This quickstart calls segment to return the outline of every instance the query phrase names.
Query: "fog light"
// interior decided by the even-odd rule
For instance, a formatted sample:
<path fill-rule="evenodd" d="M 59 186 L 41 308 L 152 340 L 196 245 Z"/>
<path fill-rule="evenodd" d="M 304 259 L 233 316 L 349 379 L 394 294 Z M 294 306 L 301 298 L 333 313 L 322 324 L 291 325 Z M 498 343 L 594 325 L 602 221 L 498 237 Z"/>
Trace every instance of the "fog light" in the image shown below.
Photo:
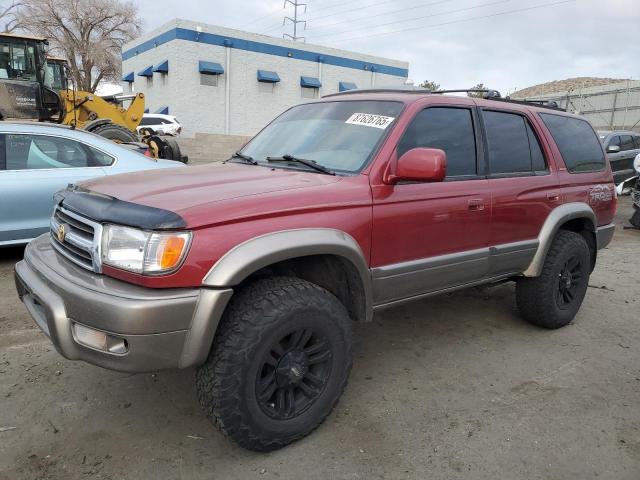
<path fill-rule="evenodd" d="M 78 343 L 100 350 L 105 351 L 107 350 L 107 334 L 103 332 L 89 328 L 79 324 L 74 324 L 75 336 Z"/>
<path fill-rule="evenodd" d="M 128 350 L 128 342 L 124 339 L 75 323 L 73 326 L 75 339 L 80 344 L 102 351 L 117 354 L 125 354 Z"/>

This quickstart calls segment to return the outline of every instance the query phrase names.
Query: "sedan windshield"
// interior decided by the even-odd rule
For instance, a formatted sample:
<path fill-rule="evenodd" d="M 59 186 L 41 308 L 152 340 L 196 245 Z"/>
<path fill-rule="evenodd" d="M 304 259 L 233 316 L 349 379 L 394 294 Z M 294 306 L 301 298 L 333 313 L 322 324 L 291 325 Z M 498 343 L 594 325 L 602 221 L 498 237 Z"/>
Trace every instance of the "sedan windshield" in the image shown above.
<path fill-rule="evenodd" d="M 402 109 L 403 103 L 388 101 L 339 101 L 307 104 L 292 108 L 276 119 L 263 130 L 240 152 L 263 165 L 275 166 L 267 158 L 286 157 L 293 157 L 313 162 L 334 172 L 356 173 L 364 168 L 393 122 Z M 292 164 L 289 168 L 306 168 L 300 162 Z"/>

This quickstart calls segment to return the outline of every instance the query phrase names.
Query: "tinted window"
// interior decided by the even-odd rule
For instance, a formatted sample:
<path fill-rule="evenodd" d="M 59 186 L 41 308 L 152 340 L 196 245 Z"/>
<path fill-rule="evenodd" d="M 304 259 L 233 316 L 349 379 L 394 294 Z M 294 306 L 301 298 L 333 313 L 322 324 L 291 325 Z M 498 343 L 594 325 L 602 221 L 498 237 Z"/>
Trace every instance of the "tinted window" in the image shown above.
<path fill-rule="evenodd" d="M 530 148 L 531 154 L 532 171 L 536 172 L 540 172 L 547 171 L 547 167 L 545 159 L 541 149 L 539 141 L 537 137 L 530 126 L 528 121 L 526 121 L 526 125 Z"/>
<path fill-rule="evenodd" d="M 609 141 L 608 147 L 613 146 L 621 146 L 620 137 L 618 136 L 613 136 Z"/>
<path fill-rule="evenodd" d="M 519 115 L 501 112 L 485 111 L 483 115 L 488 140 L 490 172 L 494 174 L 532 172 L 532 163 L 527 126 L 523 117 Z"/>
<path fill-rule="evenodd" d="M 415 147 L 435 148 L 444 150 L 447 156 L 447 177 L 465 175 L 476 175 L 476 151 L 474 131 L 471 110 L 464 108 L 449 108 L 436 107 L 426 109 L 417 114 L 405 132 L 398 146 L 398 156 Z"/>
<path fill-rule="evenodd" d="M 141 119 L 140 126 L 145 126 L 158 124 L 157 119 L 154 118 L 144 117 Z"/>
<path fill-rule="evenodd" d="M 560 151 L 568 171 L 574 173 L 602 170 L 605 166 L 605 159 L 602 148 L 597 136 L 588 122 L 577 118 L 551 114 L 541 113 L 541 117 L 551 133 Z"/>
<path fill-rule="evenodd" d="M 621 139 L 621 149 L 624 151 L 628 150 L 632 150 L 635 148 L 634 145 L 633 139 L 631 135 L 624 135 L 620 137 Z"/>
<path fill-rule="evenodd" d="M 636 149 L 640 149 L 640 136 L 635 136 L 633 137 L 634 141 L 634 146 Z"/>
<path fill-rule="evenodd" d="M 70 139 L 48 136 L 20 134 L 6 134 L 5 138 L 4 151 L 0 158 L 5 157 L 7 170 L 25 170 L 63 168 L 107 166 L 113 164 L 114 158 L 84 144 Z"/>

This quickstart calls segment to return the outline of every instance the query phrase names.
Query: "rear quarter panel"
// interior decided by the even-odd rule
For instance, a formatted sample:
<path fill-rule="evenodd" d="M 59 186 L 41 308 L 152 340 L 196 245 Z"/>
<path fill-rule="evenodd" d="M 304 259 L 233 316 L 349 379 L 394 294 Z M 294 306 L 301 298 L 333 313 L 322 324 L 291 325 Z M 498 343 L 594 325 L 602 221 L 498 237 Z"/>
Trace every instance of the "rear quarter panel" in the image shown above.
<path fill-rule="evenodd" d="M 563 203 L 577 202 L 586 203 L 591 207 L 596 215 L 598 226 L 612 223 L 615 213 L 616 206 L 615 187 L 611 167 L 603 148 L 600 144 L 605 160 L 605 167 L 600 171 L 577 173 L 570 173 L 567 169 L 561 154 L 550 132 L 542 120 L 538 119 L 539 126 L 548 143 L 556 165 L 558 184 L 561 190 Z"/>

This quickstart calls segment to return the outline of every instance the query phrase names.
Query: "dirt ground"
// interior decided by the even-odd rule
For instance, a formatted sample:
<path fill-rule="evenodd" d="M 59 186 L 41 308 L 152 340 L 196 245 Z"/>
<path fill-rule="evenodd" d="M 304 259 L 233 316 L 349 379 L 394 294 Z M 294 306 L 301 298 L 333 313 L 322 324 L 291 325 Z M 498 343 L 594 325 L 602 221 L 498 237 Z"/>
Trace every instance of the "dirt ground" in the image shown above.
<path fill-rule="evenodd" d="M 640 331 L 638 310 L 640 306 L 640 232 L 618 229 L 610 247 L 601 252 L 586 298 L 574 324 L 557 331 L 547 331 L 525 324 L 516 313 L 513 284 L 460 292 L 382 312 L 373 323 L 359 328 L 354 367 L 345 395 L 327 422 L 308 438 L 270 455 L 246 452 L 225 439 L 201 413 L 194 391 L 194 371 L 174 371 L 129 376 L 61 358 L 37 329 L 16 297 L 11 269 L 22 254 L 21 249 L 0 250 L 0 416 L 0 480 L 31 479 L 248 479 L 252 478 L 311 479 L 497 479 L 640 479 Z M 631 208 L 628 196 L 619 202 L 619 228 L 630 216 Z"/>

